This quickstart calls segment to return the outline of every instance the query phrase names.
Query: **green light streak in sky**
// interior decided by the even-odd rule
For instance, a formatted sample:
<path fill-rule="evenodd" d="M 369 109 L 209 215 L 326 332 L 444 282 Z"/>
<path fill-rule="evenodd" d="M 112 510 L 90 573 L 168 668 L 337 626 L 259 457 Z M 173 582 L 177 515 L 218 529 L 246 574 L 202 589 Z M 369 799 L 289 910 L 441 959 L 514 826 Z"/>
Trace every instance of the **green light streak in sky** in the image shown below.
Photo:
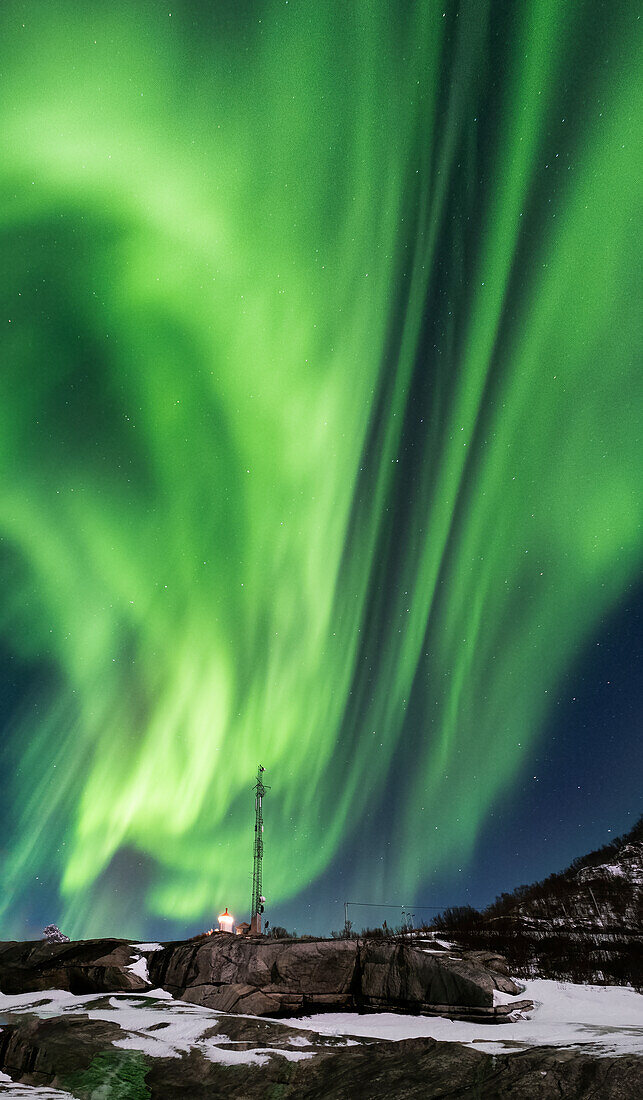
<path fill-rule="evenodd" d="M 466 860 L 495 798 L 510 786 L 544 726 L 557 683 L 634 578 L 639 557 L 634 352 L 642 334 L 633 303 L 637 180 L 635 19 L 626 6 L 610 26 L 610 67 L 574 70 L 591 7 L 543 0 L 506 9 L 506 69 L 493 71 L 494 4 L 318 4 L 303 1 L 285 6 L 157 5 L 4 4 L 2 16 L 2 234 L 10 269 L 3 288 L 4 364 L 0 377 L 0 525 L 5 599 L 0 627 L 7 651 L 34 675 L 8 730 L 3 765 L 10 814 L 0 915 L 7 934 L 29 923 L 35 880 L 60 893 L 59 918 L 72 935 L 114 931 L 114 917 L 142 933 L 157 917 L 207 921 L 221 898 L 238 910 L 249 904 L 251 786 L 259 759 L 271 784 L 266 876 L 273 901 L 293 897 L 330 865 L 348 836 L 364 835 L 364 857 L 352 881 L 377 896 L 419 890 L 428 868 Z M 397 762 L 410 762 L 394 819 L 382 826 L 369 818 Z M 113 892 L 120 852 L 142 859 L 145 870 Z M 413 395 L 423 378 L 430 397 L 420 408 Z"/>

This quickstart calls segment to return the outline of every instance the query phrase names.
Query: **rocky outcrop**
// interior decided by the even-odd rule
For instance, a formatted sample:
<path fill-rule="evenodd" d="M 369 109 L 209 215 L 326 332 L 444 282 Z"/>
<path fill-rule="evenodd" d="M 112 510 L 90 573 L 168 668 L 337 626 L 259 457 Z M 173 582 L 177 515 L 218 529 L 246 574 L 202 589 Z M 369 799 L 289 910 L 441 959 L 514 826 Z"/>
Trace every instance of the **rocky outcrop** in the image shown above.
<path fill-rule="evenodd" d="M 140 990 L 149 988 L 149 983 L 132 969 L 141 959 L 141 952 L 121 939 L 77 941 L 68 943 L 51 943 L 43 941 L 12 942 L 0 943 L 0 992 L 11 994 L 61 988 L 75 994 Z"/>
<path fill-rule="evenodd" d="M 222 1096 L 287 1100 L 377 1100 L 385 1095 L 405 1100 L 457 1097 L 467 1100 L 495 1100 L 508 1096 L 533 1100 L 587 1100 L 591 1095 L 606 1100 L 630 1100 L 643 1090 L 643 1060 L 633 1055 L 597 1058 L 582 1050 L 537 1048 L 514 1054 L 491 1055 L 456 1044 L 423 1038 L 398 1041 L 352 1039 L 349 1046 L 346 1041 L 297 1030 L 272 1022 L 222 1016 L 212 1027 L 207 1053 L 197 1048 L 159 1059 L 139 1050 L 114 1047 L 114 1041 L 125 1037 L 116 1024 L 66 1014 L 52 1019 L 25 1018 L 0 1029 L 0 1070 L 23 1084 L 60 1088 L 79 1100 L 101 1097 L 159 1100 L 207 1100 Z"/>
<path fill-rule="evenodd" d="M 36 1086 L 50 1086 L 56 1088 L 65 1088 L 79 1071 L 87 1070 L 96 1056 L 109 1049 L 115 1040 L 122 1039 L 123 1033 L 118 1025 L 102 1021 L 89 1021 L 86 1016 L 71 1016 L 48 1019 L 28 1018 L 21 1020 L 17 1025 L 0 1027 L 0 1070 L 13 1080 Z"/>
<path fill-rule="evenodd" d="M 223 1011 L 232 1011 L 261 1016 L 293 1015 L 317 1011 L 346 1010 L 355 1007 L 357 991 L 355 987 L 357 949 L 354 941 L 276 941 L 258 937 L 238 936 L 222 933 L 199 942 L 172 945 L 150 956 L 150 979 L 153 985 L 162 987 L 181 999 Z"/>
<path fill-rule="evenodd" d="M 424 950 L 421 944 L 386 939 L 378 941 L 315 940 L 311 941 L 276 940 L 222 933 L 200 940 L 169 944 L 144 956 L 141 949 L 119 940 L 89 940 L 65 944 L 33 943 L 0 944 L 0 991 L 8 994 L 59 989 L 76 994 L 136 991 L 153 987 L 166 989 L 173 997 L 221 1011 L 261 1016 L 293 1016 L 317 1012 L 378 1009 L 434 1014 L 501 1022 L 524 1005 L 494 1006 L 495 989 L 515 995 L 521 991 L 507 975 L 503 960 L 489 952 L 472 952 L 454 955 L 449 951 Z"/>
<path fill-rule="evenodd" d="M 151 984 L 166 989 L 178 998 L 219 1010 L 271 1016 L 309 1014 L 313 1012 L 373 1008 L 502 1021 L 517 1007 L 494 1006 L 494 989 L 516 995 L 521 991 L 507 975 L 502 959 L 490 953 L 478 952 L 459 957 L 425 951 L 419 946 L 387 939 L 376 941 L 279 941 L 219 934 L 204 941 L 170 945 L 149 957 Z"/>
<path fill-rule="evenodd" d="M 365 942 L 358 951 L 359 990 L 362 1006 L 375 1009 L 394 1009 L 416 1013 L 444 1015 L 457 1018 L 486 1018 L 499 1022 L 521 1008 L 531 1007 L 531 1002 L 498 1006 L 493 1005 L 495 989 L 515 995 L 521 990 L 505 973 L 504 960 L 490 953 L 475 952 L 462 956 L 429 954 L 411 944 L 381 940 Z"/>

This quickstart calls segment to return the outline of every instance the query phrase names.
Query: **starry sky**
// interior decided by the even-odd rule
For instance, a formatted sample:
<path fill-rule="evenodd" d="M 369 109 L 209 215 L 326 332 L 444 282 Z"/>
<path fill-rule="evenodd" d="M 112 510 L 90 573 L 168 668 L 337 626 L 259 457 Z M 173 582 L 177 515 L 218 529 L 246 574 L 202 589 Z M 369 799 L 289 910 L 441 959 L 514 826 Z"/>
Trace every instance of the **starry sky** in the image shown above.
<path fill-rule="evenodd" d="M 341 927 L 344 900 L 419 907 L 487 903 L 499 892 L 543 876 L 628 828 L 641 812 L 641 510 L 637 412 L 640 407 L 640 40 L 638 5 L 597 0 L 213 0 L 5 1 L 0 10 L 0 232 L 2 236 L 0 414 L 0 936 L 24 939 L 54 920 L 70 935 L 182 936 L 209 927 L 222 906 L 247 917 L 251 894 L 254 778 L 259 761 L 266 767 L 264 886 L 269 919 L 305 933 Z M 396 919 L 396 910 L 354 909 L 356 924 Z"/>

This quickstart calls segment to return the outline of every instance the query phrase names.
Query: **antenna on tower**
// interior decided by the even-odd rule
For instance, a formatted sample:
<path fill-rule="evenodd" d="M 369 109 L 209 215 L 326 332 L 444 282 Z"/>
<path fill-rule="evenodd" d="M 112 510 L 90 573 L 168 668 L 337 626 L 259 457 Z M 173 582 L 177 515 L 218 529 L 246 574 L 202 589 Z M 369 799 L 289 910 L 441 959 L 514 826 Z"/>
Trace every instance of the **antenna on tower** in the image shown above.
<path fill-rule="evenodd" d="M 255 795 L 255 828 L 251 914 L 251 922 L 250 931 L 254 934 L 261 934 L 261 916 L 264 910 L 265 899 L 262 892 L 263 833 L 263 824 L 262 801 L 267 789 L 262 780 L 262 776 L 265 770 L 259 763 L 256 783 L 254 787 Z"/>

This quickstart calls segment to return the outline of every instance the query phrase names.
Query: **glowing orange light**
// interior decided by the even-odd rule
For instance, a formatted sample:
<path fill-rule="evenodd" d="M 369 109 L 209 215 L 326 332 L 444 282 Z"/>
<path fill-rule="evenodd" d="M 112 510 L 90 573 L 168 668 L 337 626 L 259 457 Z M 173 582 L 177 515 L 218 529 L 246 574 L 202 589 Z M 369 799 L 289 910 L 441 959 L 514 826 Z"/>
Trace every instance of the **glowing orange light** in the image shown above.
<path fill-rule="evenodd" d="M 234 918 L 228 911 L 226 906 L 225 912 L 219 915 L 218 919 L 219 925 L 219 930 L 231 932 L 234 922 Z"/>

